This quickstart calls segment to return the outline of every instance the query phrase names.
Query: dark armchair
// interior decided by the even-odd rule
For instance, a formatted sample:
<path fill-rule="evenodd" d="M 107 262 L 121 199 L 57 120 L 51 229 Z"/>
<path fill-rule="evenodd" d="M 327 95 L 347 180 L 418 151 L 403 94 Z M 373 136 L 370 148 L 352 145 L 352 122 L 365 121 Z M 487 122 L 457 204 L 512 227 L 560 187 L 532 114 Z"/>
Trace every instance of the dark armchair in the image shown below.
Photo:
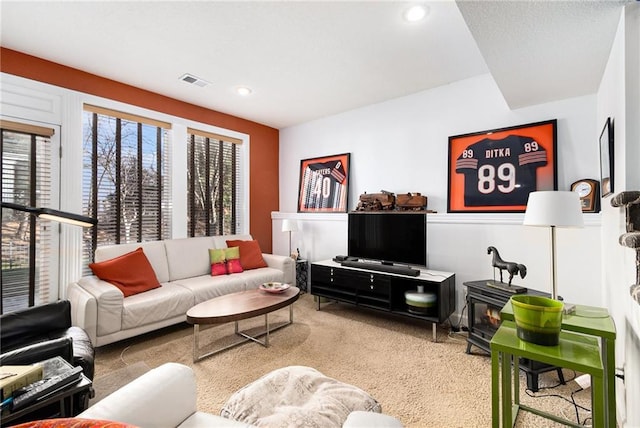
<path fill-rule="evenodd" d="M 86 377 L 92 380 L 94 375 L 94 349 L 89 337 L 82 328 L 71 325 L 71 312 L 70 301 L 63 300 L 29 308 L 0 316 L 0 344 L 1 348 L 0 365 L 23 365 L 30 364 L 59 355 L 74 366 L 81 366 Z"/>

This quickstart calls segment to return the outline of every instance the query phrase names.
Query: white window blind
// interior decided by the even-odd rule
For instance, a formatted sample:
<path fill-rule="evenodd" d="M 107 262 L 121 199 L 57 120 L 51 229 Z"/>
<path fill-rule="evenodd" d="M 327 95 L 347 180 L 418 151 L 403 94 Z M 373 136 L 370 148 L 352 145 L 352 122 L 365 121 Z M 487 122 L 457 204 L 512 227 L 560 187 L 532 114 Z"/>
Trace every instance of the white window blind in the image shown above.
<path fill-rule="evenodd" d="M 44 219 L 38 219 L 28 213 L 7 208 L 2 210 L 2 244 L 1 248 L 2 270 L 0 312 L 7 313 L 48 301 L 52 281 L 51 268 L 51 257 L 53 237 L 52 223 Z M 30 207 L 52 207 L 52 154 L 50 137 L 54 134 L 53 129 L 6 121 L 0 121 L 2 131 L 0 139 L 2 163 L 2 201 Z"/>
<path fill-rule="evenodd" d="M 189 128 L 188 154 L 188 236 L 206 236 L 241 233 L 240 226 L 245 215 L 242 194 L 242 166 L 241 146 L 242 140 L 217 134 L 208 133 Z"/>
<path fill-rule="evenodd" d="M 166 123 L 105 109 L 99 109 L 93 106 L 85 106 L 83 121 L 83 206 L 85 214 L 98 219 L 98 226 L 89 231 L 90 236 L 84 250 L 85 263 L 91 262 L 96 246 L 103 245 L 150 241 L 171 238 L 170 157 L 168 127 Z"/>

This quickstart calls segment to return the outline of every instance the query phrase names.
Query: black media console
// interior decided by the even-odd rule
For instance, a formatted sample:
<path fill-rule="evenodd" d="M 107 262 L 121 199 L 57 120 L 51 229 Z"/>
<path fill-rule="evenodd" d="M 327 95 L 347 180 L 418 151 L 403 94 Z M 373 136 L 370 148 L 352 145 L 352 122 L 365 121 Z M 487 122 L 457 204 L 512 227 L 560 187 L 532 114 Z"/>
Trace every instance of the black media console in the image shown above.
<path fill-rule="evenodd" d="M 371 269 L 369 263 L 364 263 L 367 268 L 342 265 L 330 260 L 311 263 L 311 294 L 317 296 L 415 319 L 427 321 L 432 323 L 433 340 L 436 341 L 436 325 L 445 322 L 455 309 L 455 273 L 421 269 L 418 276 L 403 275 L 398 273 Z M 405 291 L 416 291 L 419 286 L 424 286 L 424 293 L 432 293 L 436 295 L 436 302 L 433 308 L 426 314 L 411 313 L 408 309 L 405 298 Z M 401 267 L 384 265 L 385 269 Z M 320 299 L 318 299 L 318 310 L 320 310 Z"/>

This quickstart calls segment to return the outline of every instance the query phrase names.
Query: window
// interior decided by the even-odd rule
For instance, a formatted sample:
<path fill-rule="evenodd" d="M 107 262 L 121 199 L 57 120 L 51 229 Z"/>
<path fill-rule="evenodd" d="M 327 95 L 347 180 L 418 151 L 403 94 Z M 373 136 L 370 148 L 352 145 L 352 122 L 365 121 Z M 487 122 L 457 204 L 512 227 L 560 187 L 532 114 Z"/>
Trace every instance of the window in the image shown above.
<path fill-rule="evenodd" d="M 189 128 L 188 133 L 189 138 L 188 147 L 188 233 L 189 237 L 231 234 L 238 233 L 242 223 L 241 188 L 241 140 L 216 134 L 209 133 Z"/>
<path fill-rule="evenodd" d="M 83 118 L 83 209 L 85 214 L 98 219 L 98 226 L 86 231 L 84 254 L 85 265 L 92 261 L 95 248 L 100 245 L 128 243 L 166 239 L 171 238 L 170 157 L 168 130 L 170 125 L 163 122 L 85 104 Z"/>
<path fill-rule="evenodd" d="M 0 313 L 6 313 L 49 301 L 53 273 L 52 268 L 52 247 L 57 241 L 52 231 L 51 222 L 17 210 L 2 208 L 2 244 L 0 248 L 2 264 Z M 22 124 L 2 120 L 0 140 L 2 171 L 2 201 L 29 207 L 51 207 L 53 171 L 51 138 L 54 134 L 53 129 Z"/>

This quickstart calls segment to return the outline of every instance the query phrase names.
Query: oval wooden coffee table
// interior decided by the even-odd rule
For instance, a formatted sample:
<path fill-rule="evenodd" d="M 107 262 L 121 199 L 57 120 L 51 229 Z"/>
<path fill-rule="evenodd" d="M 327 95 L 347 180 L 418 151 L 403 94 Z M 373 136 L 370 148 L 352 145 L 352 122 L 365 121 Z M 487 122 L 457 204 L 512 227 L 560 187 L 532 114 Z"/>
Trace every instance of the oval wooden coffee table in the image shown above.
<path fill-rule="evenodd" d="M 194 325 L 193 348 L 193 358 L 194 362 L 246 342 L 253 341 L 267 347 L 269 346 L 269 333 L 293 323 L 293 311 L 292 304 L 298 299 L 300 291 L 297 287 L 292 286 L 283 292 L 275 294 L 258 289 L 247 290 L 217 297 L 198 304 L 187 311 L 187 322 Z M 213 351 L 201 354 L 199 345 L 200 325 L 207 324 L 221 324 L 230 322 L 235 322 L 235 334 L 243 337 L 243 340 Z M 254 336 L 238 331 L 238 321 L 260 316 L 265 315 L 265 331 Z M 289 305 L 289 322 L 270 329 L 268 321 L 268 314 Z M 260 336 L 265 336 L 264 342 L 259 340 Z"/>

